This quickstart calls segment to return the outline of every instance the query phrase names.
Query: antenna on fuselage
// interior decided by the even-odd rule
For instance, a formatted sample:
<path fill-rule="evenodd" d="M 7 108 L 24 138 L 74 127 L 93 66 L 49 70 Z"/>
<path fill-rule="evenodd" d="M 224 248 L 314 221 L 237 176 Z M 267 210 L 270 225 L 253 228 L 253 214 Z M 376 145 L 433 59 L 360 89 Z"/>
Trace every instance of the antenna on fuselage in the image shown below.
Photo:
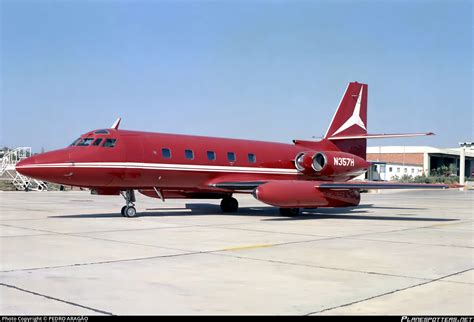
<path fill-rule="evenodd" d="M 111 127 L 111 129 L 118 129 L 121 121 L 121 120 L 120 116 L 114 123 Z"/>

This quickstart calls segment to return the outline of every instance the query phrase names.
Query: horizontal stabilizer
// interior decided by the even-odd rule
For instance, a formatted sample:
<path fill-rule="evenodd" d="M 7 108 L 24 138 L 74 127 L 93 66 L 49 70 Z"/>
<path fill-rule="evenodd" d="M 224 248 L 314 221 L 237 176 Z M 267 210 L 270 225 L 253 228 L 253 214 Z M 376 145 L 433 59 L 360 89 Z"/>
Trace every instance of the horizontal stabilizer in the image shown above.
<path fill-rule="evenodd" d="M 335 140 L 356 139 L 369 139 L 390 138 L 410 137 L 425 136 L 436 135 L 432 132 L 429 132 L 425 133 L 412 133 L 390 134 L 372 134 L 352 135 L 344 136 L 330 137 L 327 139 L 331 140 Z"/>
<path fill-rule="evenodd" d="M 315 188 L 322 189 L 446 189 L 450 186 L 443 184 L 428 184 L 406 183 L 399 183 L 377 182 L 372 182 L 368 181 L 362 182 L 352 182 L 319 182 L 315 186 Z"/>

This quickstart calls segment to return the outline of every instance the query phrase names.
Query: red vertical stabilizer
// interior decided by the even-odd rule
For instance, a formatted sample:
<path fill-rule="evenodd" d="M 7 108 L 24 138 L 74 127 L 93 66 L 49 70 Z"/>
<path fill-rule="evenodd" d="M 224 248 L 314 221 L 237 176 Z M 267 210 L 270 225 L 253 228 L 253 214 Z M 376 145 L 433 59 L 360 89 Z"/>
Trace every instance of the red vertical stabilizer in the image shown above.
<path fill-rule="evenodd" d="M 325 139 L 355 135 L 367 135 L 367 111 L 368 85 L 355 82 L 351 82 L 343 96 L 330 124 L 325 136 Z M 346 152 L 354 154 L 365 159 L 366 157 L 366 138 L 358 138 L 356 139 L 343 139 L 333 141 L 340 150 Z"/>

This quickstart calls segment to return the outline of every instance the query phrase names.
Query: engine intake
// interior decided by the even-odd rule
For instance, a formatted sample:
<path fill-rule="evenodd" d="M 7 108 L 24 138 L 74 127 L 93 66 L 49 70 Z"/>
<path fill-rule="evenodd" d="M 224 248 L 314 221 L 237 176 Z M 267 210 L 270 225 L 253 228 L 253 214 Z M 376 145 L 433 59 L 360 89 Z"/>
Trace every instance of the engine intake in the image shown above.
<path fill-rule="evenodd" d="M 302 152 L 298 154 L 297 155 L 295 159 L 295 166 L 299 172 L 306 174 L 311 174 L 315 171 L 312 166 L 313 161 L 314 153 L 308 152 Z"/>
<path fill-rule="evenodd" d="M 317 172 L 319 172 L 323 170 L 327 164 L 327 158 L 325 154 L 321 152 L 319 152 L 314 155 L 312 165 L 313 169 Z"/>

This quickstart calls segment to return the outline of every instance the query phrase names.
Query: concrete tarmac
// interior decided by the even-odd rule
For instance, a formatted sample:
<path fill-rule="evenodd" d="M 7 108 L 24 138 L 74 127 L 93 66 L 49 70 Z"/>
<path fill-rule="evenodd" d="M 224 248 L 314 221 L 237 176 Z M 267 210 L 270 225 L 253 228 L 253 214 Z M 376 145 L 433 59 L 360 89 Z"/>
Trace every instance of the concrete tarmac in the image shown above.
<path fill-rule="evenodd" d="M 363 194 L 360 206 L 356 208 L 307 210 L 298 218 L 282 218 L 276 209 L 260 203 L 248 195 L 236 195 L 241 207 L 236 214 L 221 214 L 218 200 L 171 200 L 164 202 L 137 194 L 139 218 L 122 218 L 119 212 L 124 203 L 120 196 L 95 196 L 85 192 L 0 192 L 0 315 L 69 314 L 76 315 L 115 314 L 290 314 L 302 315 L 323 314 L 474 315 L 474 227 L 473 222 L 474 192 L 453 190 L 388 191 Z"/>

